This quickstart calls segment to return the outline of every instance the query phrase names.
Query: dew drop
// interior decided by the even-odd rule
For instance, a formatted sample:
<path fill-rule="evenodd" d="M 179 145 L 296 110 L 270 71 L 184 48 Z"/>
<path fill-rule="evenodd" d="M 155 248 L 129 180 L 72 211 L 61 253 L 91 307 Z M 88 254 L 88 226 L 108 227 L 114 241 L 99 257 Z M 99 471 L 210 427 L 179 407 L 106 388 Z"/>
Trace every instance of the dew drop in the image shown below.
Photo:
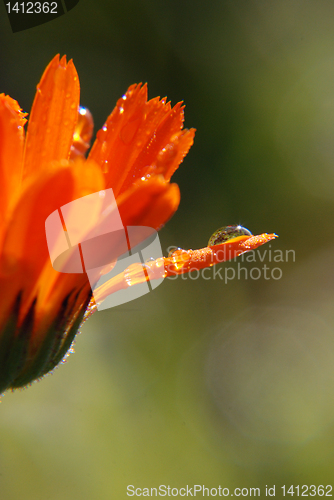
<path fill-rule="evenodd" d="M 168 253 L 168 258 L 170 258 L 172 256 L 174 252 L 178 250 L 183 250 L 179 247 L 172 247 L 170 251 Z"/>
<path fill-rule="evenodd" d="M 126 283 L 129 287 L 133 285 L 133 281 L 131 277 L 131 270 L 130 268 L 126 268 L 124 272 L 124 279 Z"/>
<path fill-rule="evenodd" d="M 98 131 L 96 135 L 97 139 L 102 143 L 104 142 L 106 134 L 106 127 L 101 128 L 103 129 L 98 130 Z"/>
<path fill-rule="evenodd" d="M 233 225 L 231 226 L 224 226 L 215 231 L 209 239 L 208 246 L 212 246 L 221 244 L 233 238 L 241 236 L 252 236 L 252 233 L 247 229 L 239 225 Z"/>
<path fill-rule="evenodd" d="M 141 177 L 142 182 L 143 181 L 147 181 L 149 178 L 150 180 L 151 174 L 145 174 L 145 175 Z"/>

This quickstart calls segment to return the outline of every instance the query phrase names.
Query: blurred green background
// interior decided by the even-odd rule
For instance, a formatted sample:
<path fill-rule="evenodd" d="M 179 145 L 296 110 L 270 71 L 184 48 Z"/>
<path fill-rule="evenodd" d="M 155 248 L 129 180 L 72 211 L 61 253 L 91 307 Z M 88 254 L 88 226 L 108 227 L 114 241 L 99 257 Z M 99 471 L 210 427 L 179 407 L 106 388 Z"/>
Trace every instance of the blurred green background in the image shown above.
<path fill-rule="evenodd" d="M 211 270 L 207 278 L 167 280 L 153 292 L 123 306 L 97 313 L 83 327 L 68 363 L 28 389 L 4 395 L 0 407 L 0 500 L 126 499 L 127 484 L 140 488 L 167 485 L 177 488 L 199 484 L 208 487 L 243 488 L 258 487 L 265 497 L 265 486 L 276 486 L 276 498 L 282 498 L 281 485 L 326 485 L 334 482 L 334 237 L 334 3 L 330 0 L 209 0 L 82 1 L 66 15 L 39 27 L 12 34 L 4 6 L 0 6 L 0 90 L 14 97 L 29 112 L 38 80 L 50 59 L 58 52 L 74 59 L 81 81 L 81 103 L 93 112 L 97 131 L 129 84 L 148 81 L 150 97 L 167 95 L 173 104 L 183 99 L 186 104 L 186 127 L 197 127 L 195 144 L 173 179 L 180 185 L 182 198 L 179 210 L 159 235 L 166 255 L 169 245 L 201 249 L 219 226 L 240 223 L 255 233 L 276 232 L 281 237 L 256 253 L 256 262 L 241 263 L 248 270 L 265 265 L 282 270 L 280 279 L 250 279 L 245 272 L 227 283 Z M 274 262 L 268 251 L 282 250 L 283 262 Z M 237 271 L 237 262 L 224 265 Z"/>

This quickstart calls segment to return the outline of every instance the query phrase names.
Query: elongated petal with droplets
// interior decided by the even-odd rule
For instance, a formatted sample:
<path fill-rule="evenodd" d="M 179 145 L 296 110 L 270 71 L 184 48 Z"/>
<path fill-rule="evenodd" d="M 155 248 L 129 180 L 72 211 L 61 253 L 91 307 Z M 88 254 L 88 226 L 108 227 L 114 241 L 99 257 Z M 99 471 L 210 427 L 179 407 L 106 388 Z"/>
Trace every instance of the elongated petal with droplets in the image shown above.
<path fill-rule="evenodd" d="M 163 277 L 179 275 L 212 266 L 219 263 L 231 260 L 244 253 L 253 250 L 277 237 L 277 235 L 264 233 L 260 235 L 244 236 L 237 237 L 218 245 L 207 247 L 197 250 L 191 250 L 177 249 L 171 255 L 166 258 L 161 258 L 151 261 L 145 263 L 145 273 L 143 273 L 143 264 L 137 263 L 130 265 L 125 271 L 114 277 L 99 287 L 94 290 L 94 302 L 98 303 L 102 301 L 109 295 L 118 291 L 144 282 L 149 280 L 160 279 L 162 273 L 161 268 L 164 269 Z"/>
<path fill-rule="evenodd" d="M 72 61 L 66 62 L 65 55 L 60 61 L 58 54 L 50 63 L 44 73 L 38 86 L 29 121 L 28 126 L 24 158 L 24 178 L 37 172 L 42 173 L 51 162 L 69 158 L 76 123 L 78 117 L 79 97 L 80 91 L 78 75 Z"/>

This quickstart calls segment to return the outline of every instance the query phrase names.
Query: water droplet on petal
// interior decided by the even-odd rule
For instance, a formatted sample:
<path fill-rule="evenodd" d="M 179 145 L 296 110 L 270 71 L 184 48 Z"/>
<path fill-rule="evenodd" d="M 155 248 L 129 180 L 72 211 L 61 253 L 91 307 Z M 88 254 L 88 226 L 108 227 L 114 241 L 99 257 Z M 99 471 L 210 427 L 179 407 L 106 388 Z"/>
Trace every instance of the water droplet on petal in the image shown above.
<path fill-rule="evenodd" d="M 105 139 L 107 128 L 104 126 L 102 129 L 98 130 L 96 136 L 99 142 L 103 143 Z"/>
<path fill-rule="evenodd" d="M 183 250 L 179 247 L 172 247 L 170 251 L 168 253 L 168 258 L 170 258 L 174 252 L 178 250 Z"/>
<path fill-rule="evenodd" d="M 126 144 L 128 144 L 133 140 L 136 135 L 141 122 L 139 118 L 133 120 L 126 123 L 121 130 L 119 136 L 120 134 L 120 139 Z"/>
<path fill-rule="evenodd" d="M 231 239 L 241 236 L 252 236 L 252 233 L 247 229 L 239 225 L 233 225 L 231 226 L 224 226 L 215 231 L 209 239 L 208 246 L 212 246 L 221 244 Z"/>
<path fill-rule="evenodd" d="M 150 180 L 151 174 L 145 174 L 145 175 L 141 177 L 142 182 L 143 181 L 147 181 L 149 178 Z"/>

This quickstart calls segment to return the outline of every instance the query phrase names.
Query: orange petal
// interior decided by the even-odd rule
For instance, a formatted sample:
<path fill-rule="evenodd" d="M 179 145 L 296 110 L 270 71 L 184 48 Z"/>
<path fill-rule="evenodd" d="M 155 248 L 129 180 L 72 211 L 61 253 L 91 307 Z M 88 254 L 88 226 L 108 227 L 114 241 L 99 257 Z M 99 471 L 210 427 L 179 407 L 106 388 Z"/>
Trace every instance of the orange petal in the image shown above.
<path fill-rule="evenodd" d="M 19 290 L 24 290 L 22 315 L 25 306 L 26 308 L 43 285 L 44 274 L 40 276 L 45 265 L 51 267 L 50 259 L 47 246 L 45 230 L 45 222 L 48 216 L 63 205 L 88 194 L 100 191 L 104 186 L 104 181 L 99 168 L 95 163 L 78 160 L 74 163 L 64 162 L 54 165 L 42 176 L 36 175 L 26 186 L 18 203 L 13 211 L 4 239 L 0 271 L 2 287 L 6 290 L 6 295 L 3 299 L 1 311 L 6 312 L 6 306 L 12 304 Z M 51 287 L 59 272 L 51 278 L 50 273 L 45 273 L 47 278 L 47 287 Z M 68 275 L 62 274 L 65 280 Z"/>
<path fill-rule="evenodd" d="M 158 230 L 167 222 L 177 209 L 180 201 L 180 194 L 178 185 L 174 184 L 170 184 L 161 176 L 157 176 L 145 181 L 140 181 L 124 194 L 117 198 L 117 204 L 121 217 L 124 226 L 147 226 Z"/>
<path fill-rule="evenodd" d="M 250 236 L 247 240 L 243 241 L 240 246 L 244 251 L 248 251 L 253 250 L 266 243 L 278 237 L 275 233 L 267 234 L 269 233 L 262 233 L 264 234 Z"/>
<path fill-rule="evenodd" d="M 147 85 L 132 85 L 119 101 L 103 127 L 97 134 L 97 138 L 90 153 L 89 158 L 94 159 L 101 167 L 105 173 L 107 187 L 112 187 L 116 196 L 128 189 L 136 179 L 154 174 L 163 174 L 168 180 L 188 151 L 193 141 L 194 130 L 181 132 L 183 125 L 183 108 L 179 102 L 173 109 L 166 100 L 157 98 L 147 101 Z"/>
<path fill-rule="evenodd" d="M 157 157 L 156 164 L 158 172 L 163 172 L 165 179 L 169 180 L 184 158 L 187 154 L 189 150 L 193 143 L 195 133 L 195 129 L 186 130 L 186 129 L 172 136 L 167 146 L 162 148 L 159 153 Z"/>
<path fill-rule="evenodd" d="M 50 162 L 69 158 L 70 150 L 73 139 L 73 135 L 78 115 L 80 89 L 78 75 L 71 59 L 67 65 L 65 55 L 59 62 L 59 54 L 48 65 L 38 85 L 28 126 L 24 160 L 24 178 L 34 173 L 43 171 Z"/>
<path fill-rule="evenodd" d="M 24 112 L 20 106 L 19 106 L 18 102 L 9 96 L 2 93 L 1 95 L 0 93 L 0 99 L 2 103 L 6 103 L 6 106 L 14 111 L 17 116 L 17 117 L 21 132 L 24 137 L 24 131 L 23 127 L 27 121 L 26 117 L 29 113 Z"/>
<path fill-rule="evenodd" d="M 259 246 L 264 244 L 276 238 L 278 235 L 265 233 L 257 236 L 249 236 L 245 235 L 236 237 L 219 244 L 213 246 L 209 246 L 198 250 L 187 250 L 179 249 L 172 253 L 169 257 L 164 259 L 165 261 L 166 276 L 186 273 L 191 271 L 211 267 L 215 264 L 231 260 L 242 254 L 255 249 Z"/>
<path fill-rule="evenodd" d="M 3 226 L 7 215 L 12 206 L 19 191 L 20 187 L 22 171 L 22 159 L 24 143 L 24 131 L 23 127 L 25 120 L 24 116 L 17 102 L 5 95 L 0 93 L 0 187 L 1 191 L 0 200 L 0 211 L 1 215 L 0 222 L 0 241 L 3 233 Z"/>

